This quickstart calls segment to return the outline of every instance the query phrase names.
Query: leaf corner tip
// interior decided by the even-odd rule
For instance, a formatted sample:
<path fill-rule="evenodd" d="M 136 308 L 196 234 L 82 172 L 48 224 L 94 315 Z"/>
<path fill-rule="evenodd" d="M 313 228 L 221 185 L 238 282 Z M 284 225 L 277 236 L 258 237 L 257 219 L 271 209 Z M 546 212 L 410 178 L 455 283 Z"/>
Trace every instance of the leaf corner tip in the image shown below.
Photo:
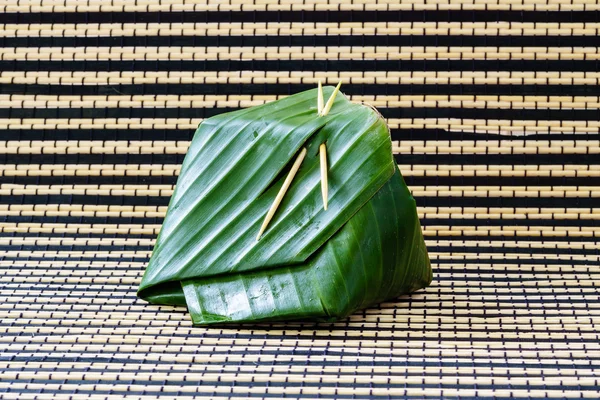
<path fill-rule="evenodd" d="M 330 96 L 327 102 L 319 113 L 319 116 L 325 116 L 328 114 L 332 107 L 338 92 L 342 84 L 342 80 L 341 79 Z"/>

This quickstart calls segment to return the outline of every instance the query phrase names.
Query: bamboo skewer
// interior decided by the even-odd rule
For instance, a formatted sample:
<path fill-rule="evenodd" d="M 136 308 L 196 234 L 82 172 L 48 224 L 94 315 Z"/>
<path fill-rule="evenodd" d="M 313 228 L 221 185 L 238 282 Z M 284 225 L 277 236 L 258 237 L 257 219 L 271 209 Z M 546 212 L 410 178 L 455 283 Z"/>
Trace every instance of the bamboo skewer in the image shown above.
<path fill-rule="evenodd" d="M 294 163 L 275 199 L 265 217 L 256 239 L 258 241 L 268 226 L 290 185 L 306 155 L 307 149 L 303 148 Z M 328 202 L 328 188 L 326 143 L 322 143 L 319 148 L 320 156 L 321 187 L 324 209 L 327 210 Z M 321 80 L 318 83 L 318 92 L 317 105 L 318 113 L 321 117 L 327 115 L 333 104 L 342 82 L 340 81 L 333 92 L 325 105 L 323 105 L 324 101 L 322 85 Z"/>
<path fill-rule="evenodd" d="M 320 80 L 318 82 L 318 95 L 317 104 L 318 114 L 321 115 L 324 105 L 324 97 L 323 93 L 322 84 Z"/>
<path fill-rule="evenodd" d="M 319 148 L 320 158 L 321 186 L 324 210 L 327 210 L 328 206 L 328 186 L 327 163 L 327 157 L 326 144 L 322 143 Z M 318 110 L 320 116 L 326 116 L 331 109 L 342 83 L 342 81 L 339 82 L 324 107 L 323 104 L 323 93 L 321 81 L 318 81 Z"/>
<path fill-rule="evenodd" d="M 298 156 L 295 161 L 282 186 L 279 191 L 266 216 L 261 227 L 256 239 L 258 241 L 266 229 L 269 223 L 273 217 L 285 194 L 289 188 L 296 174 L 299 169 L 301 164 L 305 157 L 307 152 L 306 148 L 303 148 Z"/>
<path fill-rule="evenodd" d="M 324 210 L 327 210 L 328 206 L 328 186 L 327 163 L 327 159 L 326 144 L 322 143 L 319 148 L 320 156 L 321 185 L 321 189 L 323 201 Z"/>

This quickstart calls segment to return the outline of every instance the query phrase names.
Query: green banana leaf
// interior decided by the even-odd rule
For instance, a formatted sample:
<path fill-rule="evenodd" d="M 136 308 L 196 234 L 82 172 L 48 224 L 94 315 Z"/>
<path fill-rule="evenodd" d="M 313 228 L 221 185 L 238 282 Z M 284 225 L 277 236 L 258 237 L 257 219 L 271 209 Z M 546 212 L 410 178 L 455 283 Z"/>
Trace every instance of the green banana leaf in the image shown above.
<path fill-rule="evenodd" d="M 156 304 L 187 305 L 194 324 L 280 320 L 332 320 L 344 317 L 357 310 L 427 286 L 431 282 L 432 273 L 417 216 L 415 204 L 393 160 L 389 131 L 382 117 L 371 107 L 349 102 L 344 96 L 338 96 L 326 117 L 317 115 L 317 89 L 300 93 L 275 102 L 210 118 L 199 126 L 187 154 L 159 236 L 138 292 L 141 298 Z M 301 148 L 307 148 L 307 155 L 264 234 L 257 241 L 255 236 Z M 329 208 L 324 210 L 321 194 L 319 146 L 326 142 L 328 163 Z M 333 88 L 325 87 L 325 96 L 331 95 Z"/>

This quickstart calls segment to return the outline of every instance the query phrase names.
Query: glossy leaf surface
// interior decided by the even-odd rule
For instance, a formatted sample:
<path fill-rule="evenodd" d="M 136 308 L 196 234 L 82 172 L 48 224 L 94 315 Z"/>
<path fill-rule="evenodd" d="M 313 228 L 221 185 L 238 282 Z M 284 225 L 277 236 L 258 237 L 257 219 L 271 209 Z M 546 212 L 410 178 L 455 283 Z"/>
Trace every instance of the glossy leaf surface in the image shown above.
<path fill-rule="evenodd" d="M 413 201 L 400 203 L 392 194 L 408 193 L 393 161 L 389 132 L 382 118 L 372 108 L 349 102 L 344 96 L 338 96 L 328 116 L 317 116 L 317 90 L 311 90 L 264 105 L 217 116 L 204 121 L 197 130 L 186 157 L 158 239 L 138 293 L 143 298 L 153 303 L 188 305 L 195 323 L 203 323 L 308 317 L 323 318 L 338 317 L 377 301 L 383 292 L 393 295 L 402 292 L 390 282 L 405 280 L 399 287 L 411 287 L 412 268 L 429 269 L 429 263 L 399 268 L 394 254 L 405 254 L 411 241 L 396 235 L 410 220 L 417 224 L 418 238 L 422 239 Z M 294 159 L 302 147 L 307 149 L 307 155 L 275 215 L 259 242 L 254 238 Z M 326 142 L 328 163 L 329 208 L 326 212 L 323 208 L 320 183 L 319 146 Z M 363 271 L 362 281 L 340 282 L 340 273 L 329 275 L 336 264 L 339 271 L 356 266 L 352 271 Z M 317 296 L 309 279 L 315 279 L 315 270 L 325 275 L 316 278 L 330 280 Z M 379 284 L 378 296 L 365 294 L 359 302 L 355 289 L 373 290 L 384 277 L 387 284 Z M 414 218 L 400 221 L 396 215 L 414 214 Z M 390 274 L 397 269 L 403 269 L 396 278 Z M 323 89 L 328 97 L 334 88 L 328 87 Z M 393 211 L 394 201 L 398 201 L 397 211 Z M 295 300 L 292 295 L 291 288 L 297 293 Z M 362 264 L 355 257 L 362 255 Z"/>
<path fill-rule="evenodd" d="M 324 245 L 305 263 L 249 273 L 240 273 L 205 279 L 184 281 L 183 286 L 188 308 L 195 324 L 283 320 L 334 320 L 343 318 L 355 311 L 424 287 L 431 282 L 432 274 L 413 199 L 398 173 Z"/>

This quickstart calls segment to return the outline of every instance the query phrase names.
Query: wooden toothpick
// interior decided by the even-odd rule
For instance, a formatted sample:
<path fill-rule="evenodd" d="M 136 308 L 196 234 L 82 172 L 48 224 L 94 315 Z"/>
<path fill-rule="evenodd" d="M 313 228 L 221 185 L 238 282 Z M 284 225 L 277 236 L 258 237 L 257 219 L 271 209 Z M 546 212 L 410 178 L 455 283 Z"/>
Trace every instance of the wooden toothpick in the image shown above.
<path fill-rule="evenodd" d="M 318 114 L 320 115 L 322 112 L 324 105 L 324 97 L 323 93 L 321 80 L 319 80 L 318 83 L 318 96 L 317 103 Z"/>
<path fill-rule="evenodd" d="M 327 159 L 326 144 L 322 143 L 319 148 L 320 156 L 320 161 L 321 183 L 321 187 L 323 202 L 324 210 L 327 210 L 328 206 L 328 182 L 327 163 Z"/>
<path fill-rule="evenodd" d="M 328 114 L 332 107 L 336 96 L 341 86 L 342 82 L 343 81 L 340 81 L 331 95 L 323 109 L 319 115 L 321 116 L 325 116 Z"/>
<path fill-rule="evenodd" d="M 298 156 L 295 161 L 282 186 L 279 191 L 266 216 L 261 227 L 256 239 L 258 241 L 266 229 L 269 223 L 273 217 L 284 196 L 291 184 L 296 174 L 299 169 L 302 162 L 305 157 L 307 152 L 306 148 L 303 148 Z"/>

